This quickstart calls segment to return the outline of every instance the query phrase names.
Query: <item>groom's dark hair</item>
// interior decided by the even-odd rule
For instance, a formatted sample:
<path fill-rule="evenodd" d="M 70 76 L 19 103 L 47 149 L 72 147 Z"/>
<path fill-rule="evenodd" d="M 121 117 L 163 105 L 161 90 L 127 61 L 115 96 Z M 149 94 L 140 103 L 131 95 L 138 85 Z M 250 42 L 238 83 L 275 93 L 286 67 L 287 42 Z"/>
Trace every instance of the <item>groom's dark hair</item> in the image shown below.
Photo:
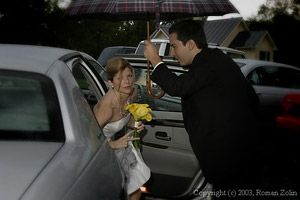
<path fill-rule="evenodd" d="M 185 20 L 180 22 L 179 22 L 171 26 L 169 30 L 169 34 L 176 33 L 177 35 L 177 39 L 181 41 L 182 41 L 183 44 L 186 45 L 187 41 L 192 40 L 195 42 L 198 48 L 207 48 L 208 44 L 207 43 L 206 36 L 202 25 L 200 21 L 189 20 Z"/>

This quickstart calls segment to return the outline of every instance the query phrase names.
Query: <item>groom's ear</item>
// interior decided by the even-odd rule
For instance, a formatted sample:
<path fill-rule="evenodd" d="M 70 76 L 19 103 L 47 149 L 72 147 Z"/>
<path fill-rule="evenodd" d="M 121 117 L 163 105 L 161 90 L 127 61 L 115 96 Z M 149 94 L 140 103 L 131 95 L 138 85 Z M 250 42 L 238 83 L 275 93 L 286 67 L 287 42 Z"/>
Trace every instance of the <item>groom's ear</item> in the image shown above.
<path fill-rule="evenodd" d="M 195 41 L 193 40 L 188 40 L 187 43 L 189 50 L 192 51 L 196 46 L 197 48 Z"/>

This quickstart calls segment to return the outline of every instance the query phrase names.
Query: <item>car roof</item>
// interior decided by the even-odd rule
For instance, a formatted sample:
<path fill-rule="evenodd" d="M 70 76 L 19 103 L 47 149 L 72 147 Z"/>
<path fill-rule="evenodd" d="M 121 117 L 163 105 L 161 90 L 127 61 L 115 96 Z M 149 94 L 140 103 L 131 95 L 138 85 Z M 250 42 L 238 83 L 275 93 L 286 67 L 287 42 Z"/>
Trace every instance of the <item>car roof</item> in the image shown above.
<path fill-rule="evenodd" d="M 164 42 L 169 43 L 169 39 L 165 39 L 155 38 L 156 39 L 151 39 L 151 42 Z M 140 42 L 140 43 L 144 43 L 144 40 L 143 40 L 141 41 Z"/>
<path fill-rule="evenodd" d="M 46 74 L 49 69 L 51 68 L 52 64 L 58 60 L 65 55 L 69 53 L 76 52 L 71 50 L 59 48 L 39 46 L 27 45 L 4 44 L 0 44 L 0 69 L 5 69 L 27 71 L 35 72 L 39 73 Z"/>
<path fill-rule="evenodd" d="M 103 49 L 111 49 L 116 48 L 118 49 L 123 48 L 134 49 L 137 47 L 129 46 L 110 46 Z"/>
<path fill-rule="evenodd" d="M 248 66 L 258 66 L 256 65 L 263 66 L 281 66 L 295 69 L 300 70 L 299 68 L 291 65 L 280 63 L 268 61 L 257 60 L 251 59 L 233 59 L 235 62 L 241 64 L 238 66 L 242 67 L 247 65 Z"/>

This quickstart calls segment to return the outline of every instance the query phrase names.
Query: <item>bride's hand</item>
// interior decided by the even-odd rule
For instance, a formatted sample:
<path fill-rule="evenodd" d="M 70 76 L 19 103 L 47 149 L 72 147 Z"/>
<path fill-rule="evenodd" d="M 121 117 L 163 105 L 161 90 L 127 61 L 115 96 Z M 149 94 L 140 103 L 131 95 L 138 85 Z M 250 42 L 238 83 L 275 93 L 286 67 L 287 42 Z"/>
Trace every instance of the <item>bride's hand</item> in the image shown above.
<path fill-rule="evenodd" d="M 138 134 L 139 133 L 143 130 L 144 130 L 145 126 L 140 120 L 138 123 L 137 130 Z"/>
<path fill-rule="evenodd" d="M 122 137 L 117 140 L 113 141 L 110 141 L 109 144 L 110 145 L 112 149 L 119 149 L 126 148 L 128 145 L 128 141 L 140 140 L 140 138 L 138 137 L 132 138 L 128 138 L 132 133 L 133 135 L 134 130 L 131 130 Z"/>

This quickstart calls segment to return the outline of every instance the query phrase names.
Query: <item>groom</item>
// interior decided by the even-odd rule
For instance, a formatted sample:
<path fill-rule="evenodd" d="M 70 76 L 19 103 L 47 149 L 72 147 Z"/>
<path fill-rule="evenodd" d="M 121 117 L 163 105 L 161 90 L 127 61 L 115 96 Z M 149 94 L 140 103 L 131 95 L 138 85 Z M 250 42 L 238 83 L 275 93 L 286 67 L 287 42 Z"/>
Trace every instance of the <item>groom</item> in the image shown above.
<path fill-rule="evenodd" d="M 182 97 L 182 110 L 185 127 L 189 135 L 192 148 L 198 160 L 201 169 L 208 182 L 213 183 L 215 190 L 244 189 L 256 188 L 256 181 L 257 173 L 254 166 L 255 162 L 256 133 L 255 124 L 255 117 L 259 102 L 255 92 L 252 86 L 244 76 L 238 66 L 233 60 L 218 49 L 209 49 L 207 43 L 205 34 L 203 28 L 198 22 L 190 20 L 186 20 L 173 25 L 169 31 L 170 35 L 171 55 L 177 59 L 181 66 L 185 66 L 189 67 L 189 71 L 179 76 L 170 71 L 159 56 L 156 46 L 149 41 L 145 41 L 145 45 L 144 55 L 151 63 L 154 68 L 151 79 L 170 95 Z"/>

